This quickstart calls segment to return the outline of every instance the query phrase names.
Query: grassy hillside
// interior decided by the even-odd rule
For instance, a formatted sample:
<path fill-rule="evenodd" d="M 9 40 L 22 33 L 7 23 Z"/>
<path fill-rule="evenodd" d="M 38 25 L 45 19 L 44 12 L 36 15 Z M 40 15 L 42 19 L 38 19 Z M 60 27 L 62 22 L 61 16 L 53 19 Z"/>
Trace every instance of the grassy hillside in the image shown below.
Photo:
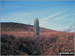
<path fill-rule="evenodd" d="M 40 28 L 40 35 L 36 37 L 35 38 L 34 34 L 33 30 L 34 32 L 34 27 L 30 25 L 28 25 L 17 23 L 1 23 L 1 54 L 4 55 L 12 55 L 10 54 L 15 55 L 55 55 L 60 53 L 58 52 L 74 52 L 74 33 L 69 33 L 65 32 L 55 31 L 50 29 Z"/>

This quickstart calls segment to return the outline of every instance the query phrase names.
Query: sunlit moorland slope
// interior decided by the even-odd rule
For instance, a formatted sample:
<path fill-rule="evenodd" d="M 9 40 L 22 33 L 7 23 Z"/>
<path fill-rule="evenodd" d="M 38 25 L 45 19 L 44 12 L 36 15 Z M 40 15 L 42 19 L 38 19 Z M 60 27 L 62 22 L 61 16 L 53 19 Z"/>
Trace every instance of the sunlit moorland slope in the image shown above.
<path fill-rule="evenodd" d="M 1 23 L 1 31 L 0 29 L 1 33 L 1 54 L 4 55 L 55 55 L 60 53 L 58 52 L 74 52 L 74 33 L 70 32 L 62 32 L 53 30 L 40 27 L 40 35 L 38 36 L 34 36 L 34 27 L 31 25 L 24 24 L 18 23 Z"/>

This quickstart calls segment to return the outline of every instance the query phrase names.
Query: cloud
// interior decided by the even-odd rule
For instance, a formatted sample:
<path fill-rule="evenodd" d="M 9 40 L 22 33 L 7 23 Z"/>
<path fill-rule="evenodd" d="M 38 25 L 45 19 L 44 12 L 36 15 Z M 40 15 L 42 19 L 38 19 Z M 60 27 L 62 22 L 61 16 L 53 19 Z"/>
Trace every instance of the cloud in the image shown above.
<path fill-rule="evenodd" d="M 72 25 L 68 26 L 63 26 L 59 28 L 56 28 L 56 30 L 61 31 L 72 32 L 74 32 L 75 26 L 73 23 Z"/>
<path fill-rule="evenodd" d="M 48 16 L 49 17 L 42 18 L 40 21 L 40 26 L 43 26 L 48 23 L 48 20 L 52 18 L 65 12 L 65 10 L 63 11 L 61 11 Z"/>
<path fill-rule="evenodd" d="M 56 20 L 60 20 L 65 18 L 72 15 L 69 15 L 71 14 L 67 15 L 64 15 L 60 17 L 53 19 Z"/>
<path fill-rule="evenodd" d="M 75 25 L 74 24 L 70 26 L 65 30 L 64 31 L 70 32 L 74 32 L 75 30 Z"/>
<path fill-rule="evenodd" d="M 48 16 L 49 17 L 42 18 L 41 22 L 42 21 L 45 21 L 52 18 L 53 17 L 61 14 L 65 12 L 66 11 L 61 11 L 59 12 L 58 12 Z"/>

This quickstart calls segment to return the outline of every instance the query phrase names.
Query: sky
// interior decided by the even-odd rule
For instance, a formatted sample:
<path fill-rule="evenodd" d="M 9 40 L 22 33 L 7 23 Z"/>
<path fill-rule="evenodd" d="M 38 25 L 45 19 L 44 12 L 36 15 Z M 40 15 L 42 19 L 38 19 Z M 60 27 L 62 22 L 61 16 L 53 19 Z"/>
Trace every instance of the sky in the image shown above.
<path fill-rule="evenodd" d="M 26 24 L 34 25 L 34 21 L 36 17 L 37 18 L 39 19 L 40 27 L 44 27 L 45 28 L 57 30 L 62 31 L 60 30 L 65 29 L 74 24 L 74 2 L 72 1 L 2 1 L 1 4 L 1 22 L 14 22 Z"/>

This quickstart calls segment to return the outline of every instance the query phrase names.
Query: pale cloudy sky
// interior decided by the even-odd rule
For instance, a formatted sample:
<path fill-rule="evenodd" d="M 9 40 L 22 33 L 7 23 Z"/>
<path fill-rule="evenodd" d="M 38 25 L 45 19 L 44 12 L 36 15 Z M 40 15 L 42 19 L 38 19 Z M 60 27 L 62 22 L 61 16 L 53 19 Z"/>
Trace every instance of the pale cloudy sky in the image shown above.
<path fill-rule="evenodd" d="M 56 30 L 60 30 L 64 28 L 66 28 L 74 24 L 74 1 L 28 1 L 30 2 L 26 1 L 2 1 L 1 4 L 1 22 L 15 22 L 20 23 L 29 24 L 33 25 L 34 23 L 34 19 L 37 18 L 38 18 L 40 23 L 40 27 L 43 27 Z"/>

